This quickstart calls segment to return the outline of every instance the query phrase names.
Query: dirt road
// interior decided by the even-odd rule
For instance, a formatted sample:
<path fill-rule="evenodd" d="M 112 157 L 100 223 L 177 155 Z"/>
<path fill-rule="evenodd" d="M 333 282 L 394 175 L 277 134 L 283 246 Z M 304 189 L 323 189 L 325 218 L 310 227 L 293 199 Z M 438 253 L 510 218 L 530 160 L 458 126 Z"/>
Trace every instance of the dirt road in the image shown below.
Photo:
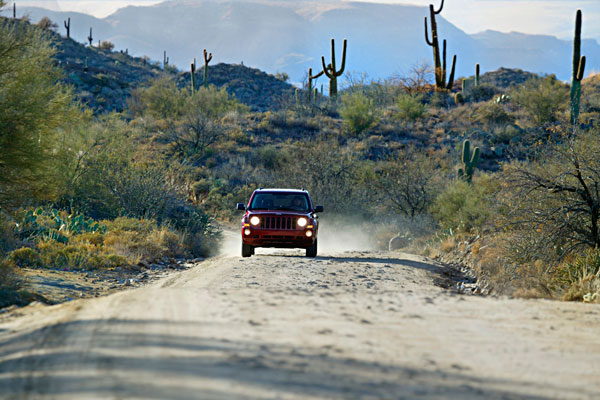
<path fill-rule="evenodd" d="M 600 305 L 502 299 L 459 295 L 434 285 L 444 269 L 419 257 L 396 253 L 360 252 L 329 254 L 313 260 L 281 252 L 249 258 L 223 257 L 206 262 L 147 287 L 130 290 L 101 298 L 79 300 L 56 306 L 31 306 L 22 311 L 22 316 L 0 322 L 0 398 L 105 399 L 380 399 L 450 398 L 455 399 L 588 399 L 600 398 Z"/>

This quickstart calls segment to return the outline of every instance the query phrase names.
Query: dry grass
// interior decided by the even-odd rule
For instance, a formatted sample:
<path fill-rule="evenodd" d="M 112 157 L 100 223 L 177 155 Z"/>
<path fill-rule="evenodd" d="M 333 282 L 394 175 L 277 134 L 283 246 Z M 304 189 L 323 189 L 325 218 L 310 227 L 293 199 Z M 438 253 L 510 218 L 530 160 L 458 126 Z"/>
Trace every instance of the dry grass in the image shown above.
<path fill-rule="evenodd" d="M 449 253 L 455 249 L 457 244 L 456 242 L 456 238 L 454 236 L 446 239 L 441 242 L 440 247 L 440 251 L 444 253 Z"/>

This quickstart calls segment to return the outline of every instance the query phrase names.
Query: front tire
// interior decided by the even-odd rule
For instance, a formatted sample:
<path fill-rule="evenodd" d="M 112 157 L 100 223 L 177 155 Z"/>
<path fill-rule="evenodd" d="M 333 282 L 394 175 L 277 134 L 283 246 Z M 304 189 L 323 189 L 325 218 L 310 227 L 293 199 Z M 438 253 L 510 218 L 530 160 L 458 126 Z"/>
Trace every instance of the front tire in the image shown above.
<path fill-rule="evenodd" d="M 254 253 L 254 247 L 250 245 L 242 244 L 242 252 L 241 250 L 242 257 L 251 257 Z"/>
<path fill-rule="evenodd" d="M 317 256 L 317 241 L 316 238 L 312 246 L 306 248 L 306 257 L 310 257 L 313 258 Z"/>

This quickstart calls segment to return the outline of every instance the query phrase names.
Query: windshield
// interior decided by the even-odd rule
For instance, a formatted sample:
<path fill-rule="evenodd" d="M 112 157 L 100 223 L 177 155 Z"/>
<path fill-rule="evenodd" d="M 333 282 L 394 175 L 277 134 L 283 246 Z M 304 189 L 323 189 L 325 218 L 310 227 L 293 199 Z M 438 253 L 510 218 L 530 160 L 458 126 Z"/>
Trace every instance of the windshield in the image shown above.
<path fill-rule="evenodd" d="M 291 193 L 256 193 L 253 198 L 250 208 L 252 210 L 280 210 L 306 212 L 309 211 L 309 205 L 308 198 L 305 194 Z"/>

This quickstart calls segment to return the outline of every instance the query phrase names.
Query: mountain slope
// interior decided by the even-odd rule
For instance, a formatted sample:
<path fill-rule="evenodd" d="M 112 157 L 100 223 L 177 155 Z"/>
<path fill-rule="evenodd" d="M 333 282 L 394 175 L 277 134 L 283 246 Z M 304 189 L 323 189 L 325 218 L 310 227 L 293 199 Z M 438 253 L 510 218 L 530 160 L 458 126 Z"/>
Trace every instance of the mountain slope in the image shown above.
<path fill-rule="evenodd" d="M 190 87 L 190 73 L 177 73 L 170 69 L 165 72 L 156 62 L 152 63 L 145 58 L 133 57 L 122 51 L 111 51 L 87 46 L 72 39 L 68 39 L 46 29 L 45 33 L 56 48 L 56 62 L 64 72 L 64 81 L 73 87 L 78 99 L 97 113 L 116 111 L 120 112 L 125 110 L 129 98 L 133 90 L 164 74 L 171 74 L 181 87 Z M 293 86 L 261 71 L 241 65 L 229 65 L 221 63 L 209 66 L 209 83 L 219 87 L 224 87 L 239 100 L 255 111 L 273 110 L 287 103 L 294 93 Z M 0 17 L 0 21 L 5 21 L 11 24 L 21 24 L 26 22 Z M 202 68 L 198 68 L 198 84 L 202 83 Z"/>
<path fill-rule="evenodd" d="M 129 49 L 131 54 L 146 55 L 155 60 L 161 60 L 165 49 L 172 63 L 185 70 L 194 57 L 200 57 L 203 48 L 209 49 L 215 56 L 215 62 L 244 63 L 268 72 L 286 71 L 296 83 L 303 80 L 309 67 L 320 69 L 320 56 L 330 57 L 330 37 L 338 38 L 337 55 L 339 60 L 342 38 L 348 38 L 347 71 L 365 72 L 373 78 L 385 78 L 395 73 L 408 71 L 413 64 L 423 61 L 431 62 L 432 52 L 424 41 L 423 18 L 429 13 L 425 7 L 353 2 L 282 2 L 254 0 L 201 0 L 195 1 L 177 0 L 144 7 L 125 7 L 103 20 L 74 13 L 60 13 L 32 8 L 23 8 L 34 21 L 45 15 L 59 23 L 63 33 L 62 22 L 67 16 L 72 16 L 73 36 L 78 41 L 86 41 L 90 25 L 94 27 L 95 40 L 110 40 L 120 49 Z M 454 54 L 458 55 L 457 76 L 472 75 L 475 63 L 480 63 L 484 72 L 505 66 L 528 70 L 539 73 L 554 73 L 561 79 L 570 79 L 571 43 L 549 36 L 487 31 L 470 36 L 446 21 L 441 13 L 438 19 L 440 39 L 447 39 L 449 58 Z M 595 40 L 584 40 L 583 52 L 588 57 L 588 71 L 600 69 L 600 47 Z"/>

